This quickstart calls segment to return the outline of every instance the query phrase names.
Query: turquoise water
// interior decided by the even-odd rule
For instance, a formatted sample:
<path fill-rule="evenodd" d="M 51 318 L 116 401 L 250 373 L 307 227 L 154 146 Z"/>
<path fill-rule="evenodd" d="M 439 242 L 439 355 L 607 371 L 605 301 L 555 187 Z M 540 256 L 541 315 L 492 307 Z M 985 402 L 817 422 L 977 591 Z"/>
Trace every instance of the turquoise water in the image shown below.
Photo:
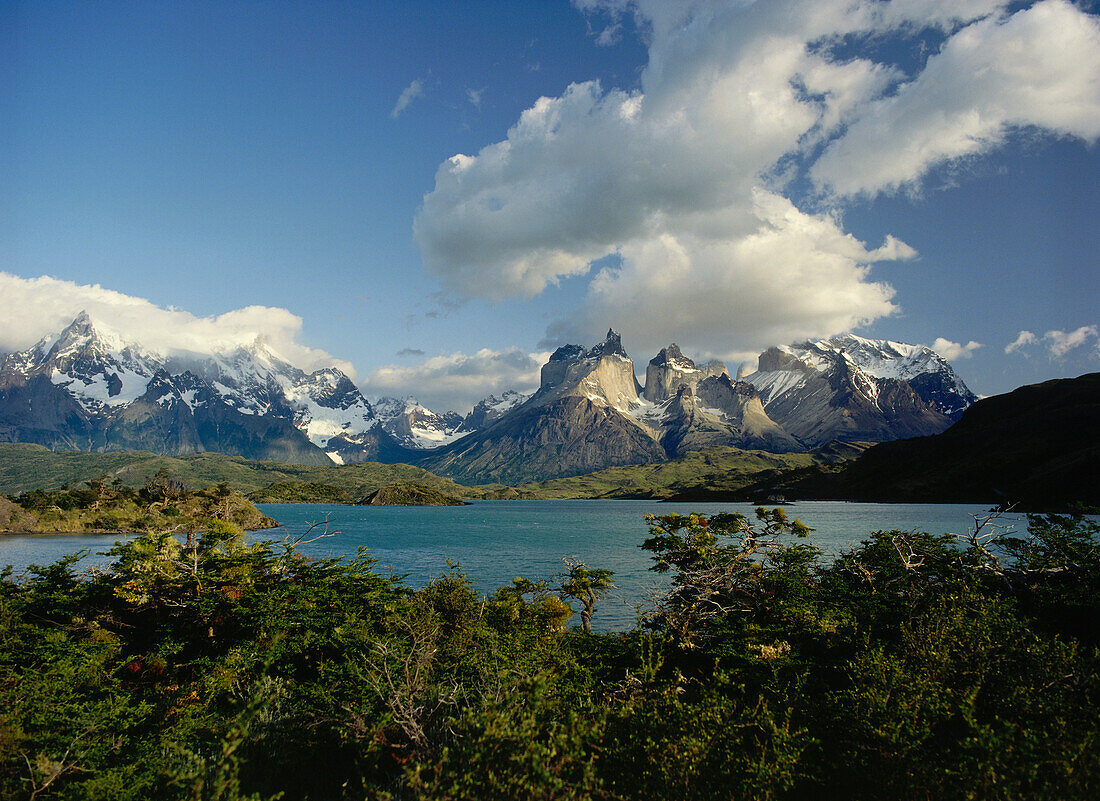
<path fill-rule="evenodd" d="M 489 592 L 517 577 L 553 580 L 563 572 L 562 556 L 575 556 L 592 566 L 614 570 L 617 592 L 600 603 L 594 624 L 603 629 L 624 629 L 636 623 L 636 608 L 662 587 L 666 579 L 650 571 L 649 554 L 638 547 L 648 534 L 644 514 L 735 511 L 752 516 L 751 505 L 720 503 L 662 503 L 651 501 L 487 501 L 459 507 L 366 507 L 318 504 L 294 505 L 266 504 L 259 507 L 286 527 L 255 533 L 259 540 L 301 535 L 311 523 L 328 523 L 329 536 L 303 547 L 301 552 L 321 558 L 354 554 L 359 546 L 366 546 L 379 561 L 378 571 L 406 575 L 409 585 L 419 586 L 448 570 L 448 561 L 459 564 L 481 591 Z M 984 511 L 982 506 L 951 504 L 867 504 L 806 501 L 786 507 L 788 512 L 816 530 L 809 541 L 833 556 L 879 529 L 919 530 L 934 533 L 964 533 L 973 523 L 970 514 Z M 85 548 L 92 552 L 80 565 L 104 565 L 110 560 L 103 555 L 118 537 L 86 535 L 38 535 L 30 536 L 0 536 L 0 565 L 12 564 L 18 574 L 31 563 L 48 564 L 69 553 Z M 1023 515 L 1009 516 L 1020 531 L 1027 525 Z"/>

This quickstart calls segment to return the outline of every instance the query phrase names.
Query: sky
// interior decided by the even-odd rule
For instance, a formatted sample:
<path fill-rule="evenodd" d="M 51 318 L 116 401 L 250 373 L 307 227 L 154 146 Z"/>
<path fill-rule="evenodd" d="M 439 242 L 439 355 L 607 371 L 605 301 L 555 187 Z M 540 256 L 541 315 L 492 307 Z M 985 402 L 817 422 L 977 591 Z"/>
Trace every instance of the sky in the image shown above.
<path fill-rule="evenodd" d="M 352 374 L 368 396 L 414 394 L 431 408 L 464 410 L 489 393 L 536 388 L 539 366 L 558 344 L 599 342 L 610 326 L 620 332 L 639 372 L 660 347 L 676 341 L 688 356 L 752 363 L 764 347 L 847 332 L 934 347 L 981 396 L 1100 369 L 1100 17 L 1095 3 L 1060 0 L 766 0 L 541 0 L 537 2 L 0 2 L 0 352 L 19 349 L 64 326 L 80 309 L 149 346 L 209 350 L 262 337 L 305 369 L 335 364 Z"/>

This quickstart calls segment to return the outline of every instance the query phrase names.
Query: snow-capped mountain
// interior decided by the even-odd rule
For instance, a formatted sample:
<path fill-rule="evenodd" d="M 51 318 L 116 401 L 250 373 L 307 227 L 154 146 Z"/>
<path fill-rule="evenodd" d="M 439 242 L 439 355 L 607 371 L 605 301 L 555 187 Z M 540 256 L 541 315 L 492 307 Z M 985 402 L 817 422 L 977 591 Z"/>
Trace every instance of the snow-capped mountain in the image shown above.
<path fill-rule="evenodd" d="M 426 407 L 412 395 L 402 399 L 384 397 L 377 399 L 372 406 L 383 428 L 405 447 L 421 450 L 434 448 L 450 443 L 468 432 L 460 430 L 464 420 L 462 416 L 452 411 L 437 413 Z"/>
<path fill-rule="evenodd" d="M 513 407 L 472 434 L 425 457 L 424 466 L 464 480 L 519 481 L 582 473 L 605 467 L 660 461 L 693 448 L 722 444 L 790 452 L 801 445 L 766 415 L 755 389 L 744 382 L 732 382 L 721 362 L 698 367 L 673 344 L 663 350 L 647 367 L 646 392 L 638 385 L 633 364 L 616 332 L 609 330 L 605 340 L 591 348 L 570 344 L 556 350 L 542 369 L 540 389 L 525 401 L 516 396 Z"/>
<path fill-rule="evenodd" d="M 316 463 L 358 461 L 402 450 L 382 429 L 370 405 L 347 376 L 333 367 L 306 373 L 279 356 L 261 337 L 247 347 L 232 347 L 210 354 L 153 352 L 126 341 L 112 329 L 82 313 L 59 334 L 48 336 L 28 349 L 0 360 L 0 440 L 37 442 L 53 447 L 105 450 L 121 448 L 139 448 L 172 454 L 216 450 L 256 458 L 275 458 Z"/>
<path fill-rule="evenodd" d="M 630 414 L 641 408 L 633 364 L 623 348 L 619 335 L 611 330 L 604 341 L 591 348 L 567 344 L 553 353 L 542 369 L 540 388 L 527 400 L 519 402 L 483 428 L 425 456 L 420 465 L 460 480 L 514 482 L 583 473 L 609 466 L 655 462 L 667 457 L 662 447 Z"/>
<path fill-rule="evenodd" d="M 0 441 L 34 442 L 58 449 L 102 450 L 139 449 L 169 454 L 217 451 L 252 458 L 311 463 L 374 461 L 414 463 L 461 480 L 513 482 L 581 473 L 606 467 L 660 461 L 700 447 L 723 445 L 780 452 L 815 447 L 835 439 L 880 441 L 943 432 L 976 398 L 943 359 L 927 347 L 847 336 L 768 349 L 760 355 L 756 372 L 735 381 L 721 362 L 697 364 L 672 343 L 647 364 L 644 389 L 618 334 L 612 330 L 596 346 L 565 345 L 543 365 L 539 390 L 529 397 L 512 391 L 483 399 L 467 416 L 431 411 L 412 397 L 368 402 L 348 376 L 333 367 L 306 373 L 283 358 L 263 339 L 205 354 L 160 352 L 143 348 L 82 312 L 66 329 L 0 361 Z"/>
<path fill-rule="evenodd" d="M 501 396 L 490 395 L 478 402 L 462 421 L 456 432 L 464 434 L 474 432 L 486 427 L 497 420 L 510 411 L 530 398 L 530 395 L 507 389 Z"/>
<path fill-rule="evenodd" d="M 800 443 L 769 417 L 755 388 L 746 382 L 731 380 L 724 362 L 713 361 L 698 366 L 673 343 L 659 352 L 648 364 L 642 407 L 636 415 L 671 456 L 711 445 L 724 445 L 781 452 L 800 450 Z"/>
<path fill-rule="evenodd" d="M 846 335 L 824 340 L 770 348 L 760 355 L 757 371 L 743 378 L 758 390 L 768 415 L 809 448 L 836 439 L 881 441 L 943 432 L 976 398 L 943 358 L 927 347 Z"/>

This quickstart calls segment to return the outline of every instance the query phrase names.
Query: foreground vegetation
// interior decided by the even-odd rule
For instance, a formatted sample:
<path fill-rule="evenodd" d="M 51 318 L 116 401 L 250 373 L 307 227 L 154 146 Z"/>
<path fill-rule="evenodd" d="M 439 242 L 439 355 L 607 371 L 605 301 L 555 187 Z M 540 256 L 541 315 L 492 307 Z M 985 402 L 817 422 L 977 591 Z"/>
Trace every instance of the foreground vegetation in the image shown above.
<path fill-rule="evenodd" d="M 0 798 L 130 799 L 601 798 L 1085 799 L 1100 793 L 1100 555 L 1096 525 L 1080 517 L 1033 517 L 1026 535 L 1014 536 L 980 525 L 967 541 L 910 532 L 874 532 L 860 547 L 825 565 L 801 525 L 779 511 L 760 510 L 752 523 L 737 515 L 651 517 L 645 548 L 674 581 L 639 629 L 623 634 L 593 634 L 567 626 L 571 612 L 562 599 L 583 605 L 582 623 L 591 620 L 614 576 L 573 560 L 561 582 L 519 580 L 485 598 L 455 569 L 418 591 L 376 573 L 368 553 L 344 561 L 303 559 L 294 542 L 250 544 L 238 527 L 219 521 L 190 543 L 156 532 L 115 547 L 113 568 L 80 577 L 72 559 L 33 569 L 24 581 L 0 580 Z"/>
<path fill-rule="evenodd" d="M 193 492 L 163 471 L 148 480 L 140 489 L 125 485 L 118 480 L 108 483 L 107 478 L 91 479 L 80 486 L 49 491 L 40 489 L 0 498 L 0 533 L 44 533 L 195 532 L 206 527 L 214 520 L 228 522 L 247 530 L 271 528 L 280 524 L 263 514 L 248 500 L 224 484 Z"/>

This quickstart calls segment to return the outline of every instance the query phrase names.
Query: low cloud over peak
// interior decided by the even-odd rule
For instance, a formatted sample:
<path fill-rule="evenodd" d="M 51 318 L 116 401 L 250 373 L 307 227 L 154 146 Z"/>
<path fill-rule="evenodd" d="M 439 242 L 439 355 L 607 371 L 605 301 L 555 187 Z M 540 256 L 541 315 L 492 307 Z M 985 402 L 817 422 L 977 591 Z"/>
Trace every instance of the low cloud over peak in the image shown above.
<path fill-rule="evenodd" d="M 367 395 L 403 397 L 412 394 L 429 407 L 438 411 L 451 410 L 466 412 L 483 398 L 509 390 L 531 393 L 538 388 L 541 367 L 549 357 L 549 353 L 528 353 L 518 348 L 510 348 L 500 351 L 484 348 L 473 354 L 453 353 L 431 357 L 413 365 L 387 365 L 372 371 L 361 385 Z"/>
<path fill-rule="evenodd" d="M 286 309 L 254 305 L 203 318 L 175 308 L 164 309 L 146 300 L 94 285 L 82 285 L 46 276 L 28 279 L 0 271 L 0 295 L 3 299 L 3 313 L 0 317 L 0 350 L 14 351 L 28 347 L 46 335 L 61 331 L 83 310 L 126 340 L 148 349 L 168 353 L 184 352 L 210 354 L 250 345 L 260 338 L 282 357 L 305 371 L 334 365 L 354 377 L 353 366 L 326 353 L 300 344 L 302 319 Z"/>

